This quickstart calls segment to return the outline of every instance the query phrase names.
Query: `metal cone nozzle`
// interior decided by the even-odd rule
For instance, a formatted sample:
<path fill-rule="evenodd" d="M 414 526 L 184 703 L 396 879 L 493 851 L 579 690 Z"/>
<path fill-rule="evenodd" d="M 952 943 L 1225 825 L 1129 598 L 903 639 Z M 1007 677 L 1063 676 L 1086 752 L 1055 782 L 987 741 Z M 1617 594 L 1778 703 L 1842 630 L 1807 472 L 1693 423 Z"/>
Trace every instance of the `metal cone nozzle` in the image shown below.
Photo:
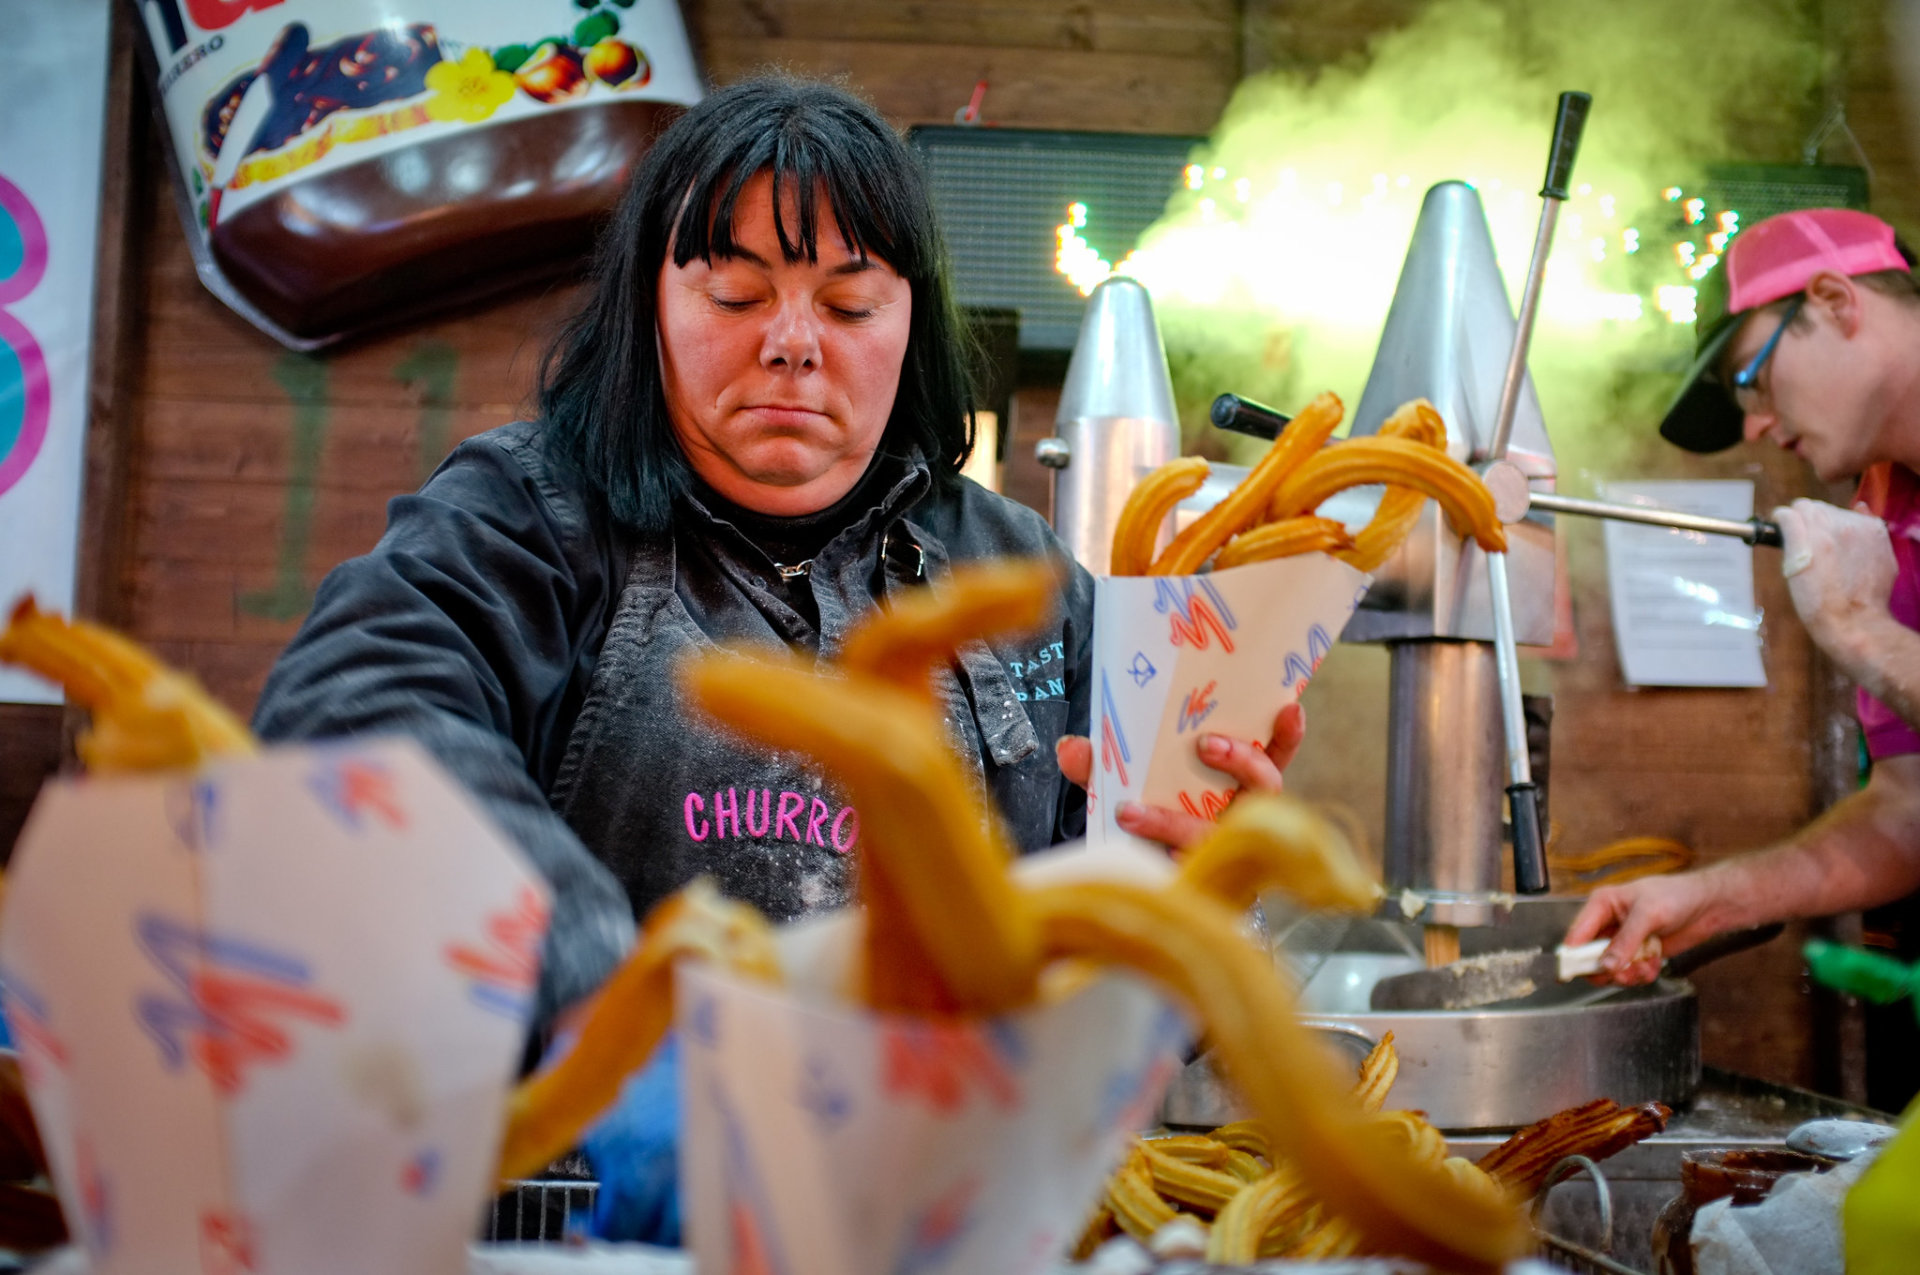
<path fill-rule="evenodd" d="M 1134 279 L 1114 276 L 1093 290 L 1068 368 L 1056 418 L 1056 436 L 1044 454 L 1055 469 L 1053 517 L 1056 530 L 1080 562 L 1097 575 L 1107 572 L 1114 523 L 1138 477 L 1178 455 L 1179 429 L 1167 361 L 1146 288 Z"/>
<path fill-rule="evenodd" d="M 1435 405 L 1447 424 L 1449 453 L 1464 462 L 1477 462 L 1491 442 L 1516 323 L 1477 190 L 1462 182 L 1442 182 L 1427 191 L 1365 388 L 1353 417 L 1355 435 L 1373 434 L 1391 412 L 1410 399 L 1425 397 Z M 1376 573 L 1376 585 L 1343 634 L 1349 641 L 1391 641 L 1434 637 L 1491 641 L 1493 636 L 1486 563 L 1478 548 L 1460 541 L 1430 505 L 1404 547 Z M 1513 584 L 1513 615 L 1520 642 L 1542 645 L 1553 638 L 1554 539 L 1548 515 L 1509 526 L 1508 571 Z M 1552 479 L 1556 466 L 1531 378 L 1522 383 L 1507 457 L 1534 479 Z"/>
<path fill-rule="evenodd" d="M 1148 291 L 1137 280 L 1113 276 L 1092 291 L 1068 368 L 1056 418 L 1060 422 L 1081 418 L 1120 417 L 1177 423 L 1170 374 Z"/>
<path fill-rule="evenodd" d="M 1390 413 L 1411 398 L 1426 397 L 1447 422 L 1450 450 L 1461 460 L 1478 460 L 1492 441 L 1505 372 L 1517 325 L 1477 190 L 1461 181 L 1437 183 L 1425 196 L 1367 383 L 1354 416 L 1354 434 L 1373 433 Z M 1553 456 L 1530 375 L 1522 386 L 1509 448 L 1511 458 L 1529 475 L 1553 475 Z"/>
<path fill-rule="evenodd" d="M 1487 558 L 1472 542 L 1454 534 L 1430 503 L 1403 548 L 1376 573 L 1376 582 L 1342 634 L 1346 640 L 1392 643 L 1388 765 L 1390 775 L 1385 856 L 1387 884 L 1484 896 L 1500 883 L 1504 735 Z M 1449 452 L 1472 463 L 1490 446 L 1517 325 L 1477 191 L 1462 182 L 1445 182 L 1431 188 L 1425 197 L 1354 423 L 1354 434 L 1375 433 L 1386 416 L 1409 399 L 1425 397 L 1437 407 L 1447 424 Z M 1520 642 L 1545 643 L 1553 638 L 1554 538 L 1550 525 L 1526 519 L 1508 527 L 1507 568 L 1514 630 Z M 1530 378 L 1521 388 L 1507 454 L 1529 476 L 1551 478 L 1555 464 Z M 1493 919 L 1487 903 L 1440 903 L 1425 915 L 1436 924 L 1484 925 Z"/>

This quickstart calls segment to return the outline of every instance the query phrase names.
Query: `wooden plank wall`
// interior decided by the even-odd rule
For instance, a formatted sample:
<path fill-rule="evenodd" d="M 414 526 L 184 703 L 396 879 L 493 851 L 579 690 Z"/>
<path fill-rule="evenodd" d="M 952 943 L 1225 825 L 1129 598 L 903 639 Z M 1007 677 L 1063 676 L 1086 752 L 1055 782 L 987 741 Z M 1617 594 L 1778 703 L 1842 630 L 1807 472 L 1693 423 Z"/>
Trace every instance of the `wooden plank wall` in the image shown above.
<path fill-rule="evenodd" d="M 376 542 L 388 497 L 413 488 L 455 441 L 520 414 L 544 337 L 574 301 L 569 284 L 534 290 L 469 313 L 370 339 L 319 359 L 286 353 L 227 311 L 198 285 L 146 130 L 124 128 L 117 161 L 132 176 L 124 237 L 127 341 L 115 368 L 126 388 L 112 415 L 125 496 L 90 524 L 91 606 L 201 677 L 224 702 L 245 713 L 327 568 Z M 1329 65 L 1418 9 L 1414 0 L 1348 0 L 1316 6 L 1278 0 L 1002 0 L 956 4 L 887 0 L 711 0 L 686 7 L 713 78 L 725 83 L 768 64 L 846 80 L 900 125 L 949 122 L 984 78 L 986 119 L 1005 125 L 1174 133 L 1209 132 L 1244 68 Z M 1554 813 L 1571 845 L 1592 845 L 1625 833 L 1662 833 L 1690 840 L 1711 857 L 1784 836 L 1816 809 L 1810 740 L 1827 725 L 1808 647 L 1776 578 L 1759 570 L 1771 686 L 1766 692 L 1630 692 L 1620 687 L 1606 611 L 1598 529 L 1569 531 L 1581 659 L 1528 673 L 1556 695 Z M 1709 1060 L 1802 1084 L 1813 1077 L 1809 1003 L 1792 950 L 1784 943 L 1702 977 Z M 1376 824 L 1383 794 L 1384 656 L 1373 649 L 1341 648 L 1313 691 L 1313 746 L 1295 776 L 1301 791 L 1346 802 Z M 0 717 L 0 846 L 9 843 L 25 794 L 56 759 L 45 715 L 34 731 Z M 1801 491 L 1802 477 L 1784 459 L 1740 453 L 1701 464 L 1649 447 L 1643 475 L 1754 476 L 1763 507 Z M 1054 392 L 1040 385 L 1020 394 L 1011 426 L 1009 490 L 1044 504 L 1045 477 L 1029 463 L 1033 440 L 1051 431 Z M 1893 172 L 1912 173 L 1897 129 L 1862 135 Z M 1890 79 L 1880 66 L 1861 90 L 1857 120 L 1888 100 Z M 1854 39 L 1859 19 L 1851 7 L 1833 39 Z"/>

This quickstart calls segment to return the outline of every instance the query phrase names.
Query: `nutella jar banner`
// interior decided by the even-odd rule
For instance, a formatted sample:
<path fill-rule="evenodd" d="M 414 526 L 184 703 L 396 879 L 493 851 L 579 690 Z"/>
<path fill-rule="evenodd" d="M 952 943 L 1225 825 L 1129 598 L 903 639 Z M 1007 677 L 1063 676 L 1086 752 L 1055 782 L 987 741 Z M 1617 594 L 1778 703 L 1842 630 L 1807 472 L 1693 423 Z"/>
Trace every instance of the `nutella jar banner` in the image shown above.
<path fill-rule="evenodd" d="M 703 90 L 675 0 L 130 0 L 144 20 L 152 72 L 172 144 L 178 199 L 203 283 L 248 319 L 292 348 L 314 349 L 362 329 L 443 309 L 578 261 L 650 139 Z"/>
<path fill-rule="evenodd" d="M 16 599 L 30 591 L 49 609 L 68 612 L 73 606 L 83 468 L 109 38 L 110 0 L 0 0 L 0 623 Z M 0 669 L 0 702 L 59 702 L 59 690 L 21 673 Z"/>

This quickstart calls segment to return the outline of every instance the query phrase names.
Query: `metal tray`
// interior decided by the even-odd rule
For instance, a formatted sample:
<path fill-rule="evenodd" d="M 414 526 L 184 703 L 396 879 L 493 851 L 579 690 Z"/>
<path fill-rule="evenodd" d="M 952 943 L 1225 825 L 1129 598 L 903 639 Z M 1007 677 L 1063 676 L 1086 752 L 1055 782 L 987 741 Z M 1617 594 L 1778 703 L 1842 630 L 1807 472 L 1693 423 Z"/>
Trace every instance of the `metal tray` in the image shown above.
<path fill-rule="evenodd" d="M 1391 1030 L 1401 1066 L 1391 1099 L 1394 1107 L 1421 1111 L 1444 1132 L 1515 1128 L 1601 1096 L 1629 1105 L 1655 1100 L 1678 1106 L 1694 1093 L 1701 1076 L 1697 997 L 1685 980 L 1663 980 L 1651 986 L 1622 991 L 1597 1003 L 1578 1007 L 1412 1012 L 1313 1012 L 1314 1000 L 1303 998 L 1303 1020 L 1359 1060 Z M 1185 1069 L 1170 1089 L 1161 1117 L 1169 1125 L 1211 1127 L 1243 1117 L 1244 1111 L 1205 1055 Z M 1318 1003 L 1365 1003 L 1362 993 L 1376 978 L 1394 970 L 1369 953 L 1333 953 L 1313 980 L 1342 990 Z"/>

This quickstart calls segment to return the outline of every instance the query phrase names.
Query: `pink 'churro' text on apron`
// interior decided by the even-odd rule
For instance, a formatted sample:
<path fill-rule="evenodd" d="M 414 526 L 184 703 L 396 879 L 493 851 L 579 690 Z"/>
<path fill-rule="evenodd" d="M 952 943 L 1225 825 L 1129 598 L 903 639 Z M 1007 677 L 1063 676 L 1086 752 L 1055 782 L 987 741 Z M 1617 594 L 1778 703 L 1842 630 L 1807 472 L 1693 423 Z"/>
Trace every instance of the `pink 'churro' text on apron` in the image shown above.
<path fill-rule="evenodd" d="M 821 797 L 790 791 L 730 788 L 707 795 L 697 791 L 687 792 L 683 805 L 686 832 L 692 841 L 739 839 L 789 840 L 829 848 L 844 855 L 855 850 L 859 834 L 859 816 L 852 804 L 836 808 Z"/>

